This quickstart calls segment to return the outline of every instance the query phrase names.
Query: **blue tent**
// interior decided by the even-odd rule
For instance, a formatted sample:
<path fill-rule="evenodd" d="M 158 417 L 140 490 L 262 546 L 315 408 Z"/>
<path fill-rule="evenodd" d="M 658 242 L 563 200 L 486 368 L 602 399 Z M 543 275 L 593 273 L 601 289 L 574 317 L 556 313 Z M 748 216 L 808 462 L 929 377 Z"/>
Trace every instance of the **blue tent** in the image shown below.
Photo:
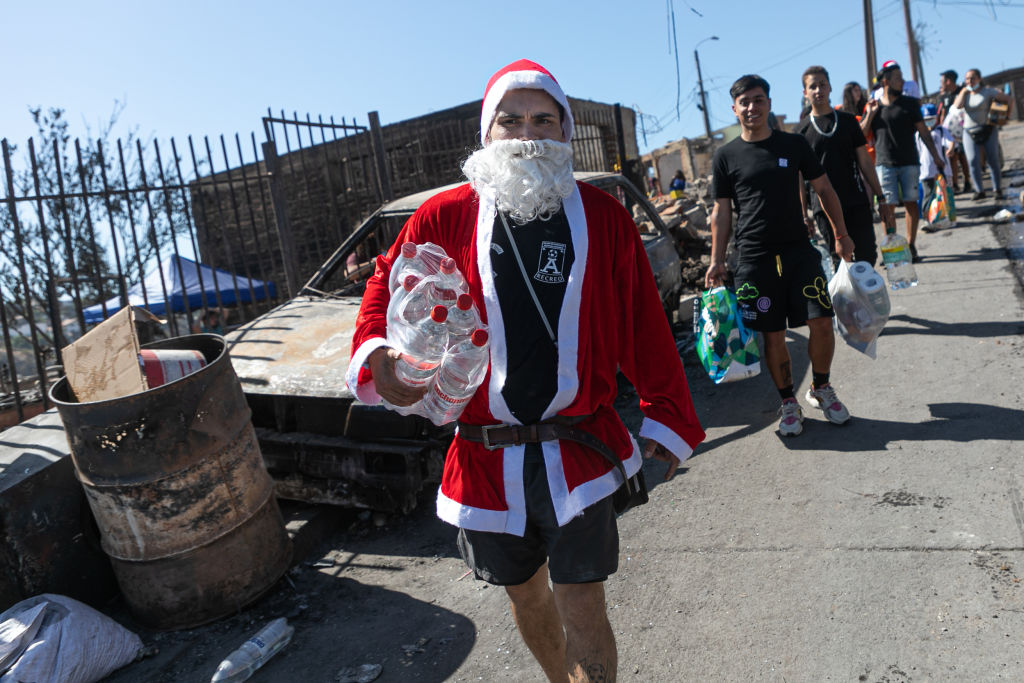
<path fill-rule="evenodd" d="M 189 308 L 194 311 L 201 309 L 204 305 L 202 293 L 206 294 L 206 307 L 217 307 L 217 290 L 223 305 L 233 305 L 239 302 L 235 289 L 236 280 L 241 303 L 250 303 L 254 294 L 256 301 L 272 298 L 276 295 L 275 284 L 252 279 L 250 292 L 250 279 L 240 276 L 234 276 L 228 272 L 199 264 L 187 258 L 171 255 L 164 260 L 160 268 L 155 268 L 146 275 L 143 283 L 136 284 L 128 292 L 129 303 L 146 309 L 158 316 L 167 315 L 167 308 L 161 283 L 161 272 L 167 289 L 167 294 L 172 312 L 185 312 L 184 300 L 187 295 Z M 83 310 L 86 324 L 100 323 L 104 318 L 102 304 L 96 304 Z M 107 317 L 121 309 L 119 297 L 115 296 L 106 302 Z M 142 296 L 144 283 L 146 297 Z"/>

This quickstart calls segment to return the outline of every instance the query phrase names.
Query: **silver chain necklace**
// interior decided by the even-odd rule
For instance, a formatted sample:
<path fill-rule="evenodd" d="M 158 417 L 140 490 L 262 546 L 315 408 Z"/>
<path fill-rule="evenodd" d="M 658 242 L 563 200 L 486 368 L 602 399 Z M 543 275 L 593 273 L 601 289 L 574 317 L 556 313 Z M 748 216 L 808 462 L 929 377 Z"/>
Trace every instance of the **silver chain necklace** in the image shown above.
<path fill-rule="evenodd" d="M 814 113 L 809 114 L 812 126 L 819 134 L 826 138 L 831 137 L 835 134 L 838 127 L 838 117 L 833 111 L 831 115 L 835 116 L 835 123 L 829 132 L 827 133 L 820 128 L 816 122 Z"/>

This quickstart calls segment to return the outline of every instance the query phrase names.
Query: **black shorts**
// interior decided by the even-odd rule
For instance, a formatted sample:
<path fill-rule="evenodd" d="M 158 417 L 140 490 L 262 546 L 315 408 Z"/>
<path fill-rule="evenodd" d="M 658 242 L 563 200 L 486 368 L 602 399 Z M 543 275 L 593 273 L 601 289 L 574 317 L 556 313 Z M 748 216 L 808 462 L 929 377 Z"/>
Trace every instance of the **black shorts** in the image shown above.
<path fill-rule="evenodd" d="M 610 496 L 584 509 L 583 513 L 562 526 L 558 526 L 547 482 L 546 469 L 539 444 L 527 444 L 524 466 L 524 484 L 527 518 L 525 534 L 521 537 L 510 534 L 459 529 L 458 548 L 464 560 L 478 578 L 495 585 L 517 585 L 527 582 L 546 561 L 552 582 L 559 584 L 577 584 L 603 581 L 617 570 L 619 547 L 616 519 Z"/>
<path fill-rule="evenodd" d="M 735 274 L 736 294 L 743 322 L 750 329 L 765 332 L 786 330 L 787 325 L 792 328 L 806 324 L 807 320 L 834 315 L 825 277 L 822 270 L 820 254 L 809 243 L 805 246 L 799 245 L 787 249 L 776 255 L 765 256 L 752 261 L 740 261 Z"/>
<path fill-rule="evenodd" d="M 847 208 L 843 207 L 844 222 L 848 233 L 854 244 L 854 261 L 867 261 L 873 268 L 878 258 L 877 241 L 874 228 L 874 219 L 872 207 L 866 203 Z M 830 252 L 835 254 L 835 237 L 830 223 L 823 212 L 817 212 L 814 217 L 819 231 L 825 240 Z"/>

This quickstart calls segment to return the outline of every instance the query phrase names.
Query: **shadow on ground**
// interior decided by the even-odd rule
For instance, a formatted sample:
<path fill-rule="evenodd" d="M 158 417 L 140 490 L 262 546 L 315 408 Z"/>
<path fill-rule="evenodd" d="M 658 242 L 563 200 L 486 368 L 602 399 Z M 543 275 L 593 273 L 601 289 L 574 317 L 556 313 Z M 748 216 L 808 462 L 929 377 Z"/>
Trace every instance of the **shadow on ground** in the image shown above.
<path fill-rule="evenodd" d="M 785 443 L 792 450 L 825 450 L 847 452 L 886 450 L 890 443 L 902 441 L 946 441 L 965 443 L 983 439 L 1018 442 L 1020 438 L 1020 425 L 1024 423 L 1024 411 L 991 405 L 964 403 L 939 403 L 928 405 L 932 419 L 918 423 L 861 418 L 855 416 L 844 426 L 829 425 L 816 411 L 805 412 L 811 419 L 805 419 L 803 432 L 799 437 L 786 439 Z M 842 437 L 837 439 L 837 429 Z"/>

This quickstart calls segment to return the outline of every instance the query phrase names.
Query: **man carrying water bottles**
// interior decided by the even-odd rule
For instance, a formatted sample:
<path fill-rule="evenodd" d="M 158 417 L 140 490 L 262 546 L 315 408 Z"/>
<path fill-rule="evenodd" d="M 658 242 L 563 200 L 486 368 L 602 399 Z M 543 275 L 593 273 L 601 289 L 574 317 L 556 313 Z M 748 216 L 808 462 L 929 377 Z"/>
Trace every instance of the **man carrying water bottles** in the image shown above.
<path fill-rule="evenodd" d="M 813 378 L 805 400 L 821 410 L 830 423 L 845 424 L 851 417 L 830 383 L 830 368 L 836 343 L 831 320 L 834 314 L 818 252 L 810 244 L 801 211 L 800 175 L 812 185 L 834 230 L 836 252 L 843 260 L 852 260 L 855 246 L 848 234 L 837 195 L 804 137 L 769 128 L 770 86 L 761 76 L 745 75 L 732 84 L 733 110 L 741 126 L 741 136 L 718 149 L 713 159 L 713 195 L 712 262 L 705 275 L 705 287 L 719 286 L 726 275 L 725 259 L 734 208 L 737 215 L 736 240 L 739 262 L 734 276 L 740 313 L 746 326 L 763 333 L 766 363 L 781 398 L 779 432 L 786 437 L 802 433 L 803 412 L 795 396 L 790 355 L 786 347 L 786 327 L 809 326 L 808 346 Z"/>
<path fill-rule="evenodd" d="M 491 332 L 490 373 L 466 406 L 447 457 L 437 500 L 438 516 L 460 528 L 457 545 L 477 578 L 505 587 L 521 635 L 550 681 L 615 681 L 617 658 L 615 640 L 606 611 L 603 581 L 618 568 L 618 535 L 611 497 L 625 476 L 634 476 L 647 456 L 669 462 L 666 479 L 704 438 L 640 236 L 629 214 L 617 200 L 591 186 L 574 181 L 571 164 L 573 120 L 567 97 L 550 73 L 532 61 L 520 60 L 498 71 L 487 85 L 481 111 L 481 148 L 462 167 L 470 183 L 432 197 L 413 215 L 368 282 L 358 320 L 347 384 L 361 401 L 411 405 L 424 391 L 401 385 L 394 376 L 395 350 L 387 348 L 385 320 L 389 271 L 403 242 L 438 244 L 456 261 Z M 648 439 L 642 452 L 613 409 L 619 367 L 636 388 L 645 417 L 639 436 Z"/>

